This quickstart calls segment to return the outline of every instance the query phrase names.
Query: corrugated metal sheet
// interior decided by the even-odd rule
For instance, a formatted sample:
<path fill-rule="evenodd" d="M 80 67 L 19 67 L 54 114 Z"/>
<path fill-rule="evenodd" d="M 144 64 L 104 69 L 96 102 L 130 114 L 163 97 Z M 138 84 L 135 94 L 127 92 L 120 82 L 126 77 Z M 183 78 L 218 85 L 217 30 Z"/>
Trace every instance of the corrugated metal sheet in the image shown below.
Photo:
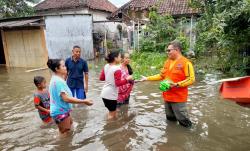
<path fill-rule="evenodd" d="M 81 57 L 85 59 L 93 59 L 94 57 L 93 46 L 93 35 L 92 37 L 93 25 L 92 16 L 90 15 L 82 15 L 78 14 L 80 15 L 73 15 L 51 16 L 47 16 L 45 19 L 46 29 L 45 27 L 46 39 L 46 43 L 48 51 L 49 57 L 52 58 L 60 58 L 65 59 L 71 56 L 72 54 L 72 48 L 75 44 L 76 45 L 80 46 L 82 49 Z"/>
<path fill-rule="evenodd" d="M 6 28 L 16 27 L 27 26 L 31 26 L 31 24 L 36 23 L 36 22 L 42 20 L 40 19 L 29 19 L 27 20 L 20 20 L 10 21 L 0 22 L 0 29 L 1 27 Z"/>

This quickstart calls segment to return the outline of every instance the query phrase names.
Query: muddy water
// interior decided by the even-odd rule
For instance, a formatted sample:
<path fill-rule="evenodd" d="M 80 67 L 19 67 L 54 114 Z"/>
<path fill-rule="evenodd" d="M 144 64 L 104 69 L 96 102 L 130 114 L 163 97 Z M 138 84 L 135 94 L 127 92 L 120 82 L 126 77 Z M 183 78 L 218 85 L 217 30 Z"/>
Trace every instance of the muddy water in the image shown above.
<path fill-rule="evenodd" d="M 88 97 L 94 99 L 94 105 L 90 107 L 74 105 L 72 116 L 74 120 L 74 130 L 72 136 L 65 139 L 58 139 L 56 126 L 40 128 L 42 124 L 40 120 L 36 109 L 34 108 L 32 94 L 35 88 L 32 80 L 35 75 L 41 75 L 46 77 L 48 82 L 50 78 L 50 72 L 46 70 L 28 73 L 24 72 L 26 69 L 10 69 L 0 68 L 0 150 L 32 150 L 36 151 L 59 150 L 95 151 L 112 150 L 112 151 L 127 150 L 137 151 L 138 150 L 177 151 L 250 151 L 250 109 L 243 108 L 229 101 L 223 101 L 218 98 L 218 85 L 208 84 L 218 79 L 219 75 L 206 75 L 198 78 L 196 84 L 190 88 L 190 95 L 188 105 L 189 112 L 194 125 L 192 129 L 186 129 L 173 122 L 167 122 L 165 118 L 164 108 L 158 86 L 158 82 L 153 82 L 137 83 L 132 94 L 129 106 L 123 106 L 119 112 L 119 118 L 115 121 L 106 121 L 106 115 L 107 111 L 99 95 L 102 88 L 103 83 L 98 81 L 98 77 L 101 65 L 94 62 L 89 64 L 92 68 L 90 72 L 89 87 Z"/>

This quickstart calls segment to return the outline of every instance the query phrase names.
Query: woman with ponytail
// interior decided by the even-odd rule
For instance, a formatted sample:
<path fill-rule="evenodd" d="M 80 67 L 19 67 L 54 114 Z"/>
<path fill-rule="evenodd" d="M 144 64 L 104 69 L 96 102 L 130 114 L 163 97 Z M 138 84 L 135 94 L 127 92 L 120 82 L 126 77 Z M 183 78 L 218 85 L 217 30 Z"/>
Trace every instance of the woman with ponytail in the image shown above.
<path fill-rule="evenodd" d="M 109 53 L 106 59 L 106 61 L 109 63 L 105 65 L 101 72 L 100 79 L 101 81 L 105 81 L 105 83 L 101 93 L 101 96 L 103 100 L 105 107 L 109 110 L 108 119 L 114 119 L 116 116 L 117 110 L 116 112 L 117 107 L 118 93 L 118 87 L 124 85 L 128 83 L 132 80 L 132 76 L 129 76 L 122 80 L 122 74 L 120 66 L 121 59 L 121 55 L 119 51 L 113 51 Z"/>
<path fill-rule="evenodd" d="M 71 128 L 72 123 L 73 123 L 72 119 L 70 115 L 71 109 L 71 104 L 85 104 L 89 106 L 93 104 L 92 100 L 88 99 L 82 100 L 72 97 L 72 94 L 69 88 L 66 83 L 65 79 L 64 79 L 67 74 L 67 72 L 64 61 L 60 59 L 49 59 L 47 63 L 48 67 L 52 70 L 54 74 L 52 76 L 49 87 L 50 97 L 50 114 L 53 119 L 57 125 L 58 126 L 60 135 L 63 137 L 67 136 L 67 135 Z"/>

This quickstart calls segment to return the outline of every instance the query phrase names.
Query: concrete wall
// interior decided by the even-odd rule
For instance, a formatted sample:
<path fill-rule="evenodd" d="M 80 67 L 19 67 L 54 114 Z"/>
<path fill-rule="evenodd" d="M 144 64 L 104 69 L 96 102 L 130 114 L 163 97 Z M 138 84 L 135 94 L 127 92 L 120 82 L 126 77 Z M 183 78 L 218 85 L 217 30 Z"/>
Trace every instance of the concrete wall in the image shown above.
<path fill-rule="evenodd" d="M 32 29 L 30 30 L 21 30 L 3 31 L 2 34 L 4 49 L 5 56 L 6 62 L 6 66 L 13 67 L 45 67 L 47 62 L 48 56 L 45 44 L 44 33 L 43 29 Z"/>
<path fill-rule="evenodd" d="M 48 50 L 49 57 L 52 58 L 59 58 L 66 59 L 66 58 L 71 56 L 71 51 L 73 46 L 76 45 L 80 46 L 82 48 L 82 52 L 81 54 L 83 59 L 93 59 L 94 57 L 93 44 L 93 38 L 92 34 L 93 28 L 92 16 L 90 15 L 82 15 L 78 14 L 77 15 L 73 15 L 51 16 L 46 16 L 45 18 L 46 30 L 46 42 Z"/>
<path fill-rule="evenodd" d="M 103 11 L 96 10 L 92 10 L 88 8 L 83 8 L 79 10 L 69 9 L 63 10 L 51 11 L 39 12 L 36 14 L 41 15 L 62 15 L 69 14 L 67 15 L 74 14 L 92 14 L 93 18 L 93 21 L 108 20 L 106 19 L 111 13 Z"/>
<path fill-rule="evenodd" d="M 102 21 L 107 20 L 107 17 L 112 13 L 102 11 L 94 10 L 89 10 L 89 13 L 93 15 L 93 21 Z"/>
<path fill-rule="evenodd" d="M 106 29 L 107 35 L 107 37 L 110 39 L 114 39 L 117 35 L 118 37 L 118 33 L 119 33 L 117 29 L 117 25 L 121 23 L 113 22 L 105 22 L 101 23 L 94 23 L 94 32 L 99 32 L 104 33 Z M 93 21 L 108 21 L 107 17 L 112 13 L 106 12 L 95 10 L 90 10 L 89 13 L 91 13 L 93 16 Z"/>
<path fill-rule="evenodd" d="M 45 16 L 48 15 L 58 15 L 73 14 L 89 14 L 89 9 L 87 8 L 83 8 L 80 10 L 71 9 L 63 10 L 59 10 L 53 11 L 55 10 L 49 11 L 47 11 L 37 12 L 37 15 Z"/>

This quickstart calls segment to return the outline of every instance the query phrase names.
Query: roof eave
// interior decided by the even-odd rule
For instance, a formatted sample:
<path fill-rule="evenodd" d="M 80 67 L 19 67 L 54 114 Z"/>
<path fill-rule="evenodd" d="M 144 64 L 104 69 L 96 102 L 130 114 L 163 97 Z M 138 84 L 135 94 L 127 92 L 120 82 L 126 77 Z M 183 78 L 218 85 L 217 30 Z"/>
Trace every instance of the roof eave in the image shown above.
<path fill-rule="evenodd" d="M 72 9 L 76 9 L 79 10 L 85 8 L 89 8 L 93 10 L 96 10 L 109 13 L 113 13 L 110 11 L 100 9 L 96 9 L 89 7 L 82 7 L 84 8 L 80 7 L 68 7 L 66 8 L 56 8 L 42 9 L 36 10 L 36 12 L 41 12 L 56 11 L 63 11 Z"/>

